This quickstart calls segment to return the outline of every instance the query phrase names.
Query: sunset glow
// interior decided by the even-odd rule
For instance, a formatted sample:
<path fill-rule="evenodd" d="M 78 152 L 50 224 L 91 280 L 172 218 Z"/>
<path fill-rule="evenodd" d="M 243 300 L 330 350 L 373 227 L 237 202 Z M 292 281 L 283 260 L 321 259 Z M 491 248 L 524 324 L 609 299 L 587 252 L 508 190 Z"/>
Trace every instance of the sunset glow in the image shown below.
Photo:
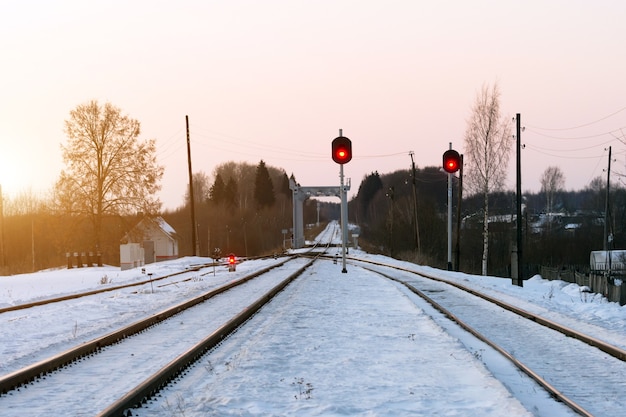
<path fill-rule="evenodd" d="M 484 84 L 498 83 L 501 93 L 501 112 L 508 121 L 519 112 L 523 126 L 522 179 L 524 190 L 539 191 L 541 173 L 549 166 L 559 166 L 564 172 L 566 189 L 582 189 L 606 167 L 608 145 L 617 159 L 616 172 L 624 170 L 626 113 L 622 19 L 626 14 L 626 1 L 573 2 L 564 0 L 519 2 L 449 0 L 444 2 L 351 0 L 185 1 L 176 2 L 126 1 L 6 1 L 0 7 L 0 47 L 4 63 L 0 82 L 0 150 L 3 187 L 50 189 L 63 167 L 60 145 L 65 142 L 64 123 L 73 108 L 93 99 L 111 103 L 142 124 L 141 138 L 156 138 L 158 163 L 165 167 L 160 196 L 166 208 L 180 205 L 187 181 L 185 115 L 189 116 L 193 169 L 212 176 L 215 166 L 230 161 L 257 164 L 261 160 L 294 175 L 303 186 L 337 185 L 338 169 L 327 149 L 340 128 L 353 142 L 352 161 L 345 166 L 345 176 L 352 179 L 351 197 L 366 174 L 376 171 L 382 174 L 409 168 L 413 150 L 417 167 L 440 166 L 442 154 L 450 144 L 462 154 L 467 123 L 476 94 Z M 512 190 L 515 170 L 511 162 L 507 186 Z"/>

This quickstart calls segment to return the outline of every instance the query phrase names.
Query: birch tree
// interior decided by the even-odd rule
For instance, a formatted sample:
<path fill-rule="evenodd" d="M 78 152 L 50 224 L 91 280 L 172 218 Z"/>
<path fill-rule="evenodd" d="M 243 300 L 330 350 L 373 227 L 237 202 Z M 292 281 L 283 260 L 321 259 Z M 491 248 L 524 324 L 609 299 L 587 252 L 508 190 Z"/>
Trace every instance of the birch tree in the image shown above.
<path fill-rule="evenodd" d="M 546 209 L 549 216 L 552 214 L 554 207 L 554 202 L 556 193 L 563 190 L 565 182 L 564 175 L 561 169 L 555 166 L 550 166 L 543 172 L 541 179 L 541 192 L 545 194 L 546 198 Z"/>
<path fill-rule="evenodd" d="M 482 274 L 487 275 L 489 244 L 489 194 L 502 189 L 506 176 L 506 172 L 513 142 L 511 126 L 508 122 L 502 119 L 500 112 L 500 93 L 497 83 L 490 87 L 484 84 L 481 91 L 477 94 L 467 126 L 465 134 L 465 153 L 464 158 L 467 186 L 470 193 L 483 195 L 483 239 Z"/>

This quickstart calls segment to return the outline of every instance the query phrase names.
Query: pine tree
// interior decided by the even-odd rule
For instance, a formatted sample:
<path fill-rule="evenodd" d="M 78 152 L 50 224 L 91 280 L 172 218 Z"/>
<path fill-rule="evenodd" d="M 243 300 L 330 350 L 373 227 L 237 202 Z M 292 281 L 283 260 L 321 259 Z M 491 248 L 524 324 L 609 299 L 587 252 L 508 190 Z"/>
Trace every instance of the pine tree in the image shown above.
<path fill-rule="evenodd" d="M 209 191 L 209 195 L 210 201 L 215 204 L 219 204 L 223 202 L 225 198 L 225 185 L 223 180 L 220 174 L 218 173 L 215 178 L 215 180 Z"/>
<path fill-rule="evenodd" d="M 273 184 L 267 168 L 265 162 L 261 160 L 256 170 L 254 194 L 254 198 L 259 208 L 271 207 L 275 202 L 275 197 Z"/>
<path fill-rule="evenodd" d="M 225 188 L 224 197 L 224 202 L 227 207 L 231 208 L 238 207 L 237 200 L 238 192 L 238 188 L 237 183 L 232 176 L 228 181 Z"/>

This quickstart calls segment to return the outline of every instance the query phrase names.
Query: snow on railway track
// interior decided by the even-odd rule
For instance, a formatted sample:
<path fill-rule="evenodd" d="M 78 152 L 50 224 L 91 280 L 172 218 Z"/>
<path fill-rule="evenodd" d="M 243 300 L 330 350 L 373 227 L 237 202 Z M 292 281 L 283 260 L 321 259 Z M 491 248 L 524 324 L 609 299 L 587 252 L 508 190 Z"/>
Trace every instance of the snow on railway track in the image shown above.
<path fill-rule="evenodd" d="M 560 400 L 568 404 L 581 415 L 590 416 L 594 415 L 611 416 L 614 408 L 626 410 L 626 402 L 623 398 L 624 378 L 626 371 L 626 353 L 623 349 L 605 343 L 578 331 L 509 305 L 499 300 L 495 303 L 475 290 L 418 274 L 377 265 L 370 270 L 378 270 L 386 276 L 403 283 L 411 290 L 446 315 L 446 319 L 436 319 L 450 333 L 460 334 L 447 319 L 456 321 L 488 344 L 479 349 L 495 347 Z M 462 336 L 468 349 L 479 351 L 475 346 L 483 344 L 472 337 Z M 601 395 L 589 395 L 590 387 L 604 387 Z M 416 304 L 423 305 L 418 299 Z"/>
<path fill-rule="evenodd" d="M 518 417 L 535 416 L 570 416 L 575 414 L 517 371 L 507 371 L 503 364 L 492 369 L 491 356 L 482 345 L 468 343 L 462 336 L 414 300 L 416 296 L 372 272 L 350 264 L 346 275 L 330 259 L 317 262 L 235 333 L 206 355 L 179 378 L 140 409 L 131 411 L 133 416 L 172 415 L 198 416 L 213 415 L 349 415 L 371 413 L 382 416 L 437 415 L 444 414 Z M 625 382 L 608 378 L 594 381 L 595 387 L 573 380 L 592 398 L 605 396 L 606 384 L 614 384 L 609 390 L 623 390 Z M 134 353 L 145 360 L 151 357 L 154 347 L 170 340 L 169 329 L 149 343 L 136 343 Z M 40 414 L 95 415 L 98 409 L 85 409 L 82 413 L 62 408 L 61 401 L 42 406 Z M 180 291 L 207 283 L 190 281 L 180 286 L 167 286 L 155 294 L 137 293 L 135 300 L 152 301 L 170 290 Z M 0 399 L 0 410 L 10 403 L 14 410 L 28 409 L 30 397 L 3 395 Z M 603 416 L 622 416 L 622 405 L 600 400 Z M 107 348 L 103 353 L 110 354 L 109 362 L 103 361 L 102 366 L 129 359 Z M 77 385 L 59 385 L 58 397 L 70 396 Z M 104 392 L 117 383 L 117 377 L 97 375 L 106 381 Z M 411 264 L 412 268 L 428 270 L 440 275 L 451 274 Z M 49 376 L 57 378 L 70 378 L 70 374 L 60 372 Z M 20 394 L 32 392 L 33 384 L 21 389 Z M 520 350 L 525 348 L 524 338 L 515 342 Z M 14 326 L 26 317 L 12 317 Z M 72 366 L 78 369 L 91 358 Z M 399 265 L 408 264 L 382 257 Z M 140 302 L 134 309 L 144 309 Z M 368 259 L 376 256 L 360 254 Z M 125 375 L 119 383 L 127 383 Z M 549 337 L 545 343 L 558 339 Z M 132 309 L 130 302 L 124 309 Z"/>
<path fill-rule="evenodd" d="M 116 344 L 100 349 L 97 354 L 89 356 L 60 370 L 47 375 L 14 391 L 10 391 L 0 399 L 3 416 L 18 415 L 43 415 L 53 410 L 60 415 L 92 415 L 120 397 L 153 372 L 166 364 L 183 351 L 246 307 L 261 294 L 276 285 L 287 273 L 302 266 L 307 260 L 295 260 L 287 266 L 280 267 L 225 293 L 218 295 L 155 326 Z"/>
<path fill-rule="evenodd" d="M 411 415 L 445 415 L 453 410 L 454 415 L 509 416 L 571 416 L 575 414 L 534 385 L 538 393 L 527 394 L 544 414 L 534 414 L 511 395 L 503 383 L 492 376 L 478 357 L 445 331 L 397 284 L 375 273 L 354 266 L 351 273 L 343 274 L 329 261 L 320 261 L 309 268 L 306 276 L 290 285 L 246 324 L 217 348 L 202 357 L 197 365 L 141 408 L 133 411 L 133 416 L 158 416 L 169 413 L 190 416 L 219 415 L 297 415 L 301 416 L 348 415 L 406 416 Z"/>
<path fill-rule="evenodd" d="M 189 268 L 188 261 L 169 262 L 159 266 L 151 265 L 155 269 L 160 268 L 164 275 L 183 271 L 165 280 L 137 287 L 122 288 L 111 292 L 100 293 L 78 298 L 0 314 L 0 333 L 3 337 L 3 341 L 0 345 L 0 375 L 4 375 L 53 355 L 74 345 L 86 342 L 122 326 L 127 325 L 147 315 L 153 314 L 177 303 L 220 286 L 255 270 L 282 262 L 284 258 L 277 260 L 269 259 L 244 263 L 236 273 L 227 273 L 223 267 L 214 274 L 213 267 L 185 272 Z M 71 288 L 83 288 L 89 291 L 94 290 L 88 279 L 80 277 L 81 270 L 68 271 L 72 283 L 80 280 L 84 282 L 79 286 L 66 285 L 65 295 L 72 293 Z M 41 298 L 36 291 L 31 291 L 31 298 Z M 134 274 L 140 277 L 144 275 L 137 270 Z M 94 271 L 83 271 L 86 276 Z M 51 281 L 56 279 L 54 275 L 49 278 Z M 93 285 L 98 287 L 96 278 Z M 126 280 L 137 280 L 132 278 Z"/>

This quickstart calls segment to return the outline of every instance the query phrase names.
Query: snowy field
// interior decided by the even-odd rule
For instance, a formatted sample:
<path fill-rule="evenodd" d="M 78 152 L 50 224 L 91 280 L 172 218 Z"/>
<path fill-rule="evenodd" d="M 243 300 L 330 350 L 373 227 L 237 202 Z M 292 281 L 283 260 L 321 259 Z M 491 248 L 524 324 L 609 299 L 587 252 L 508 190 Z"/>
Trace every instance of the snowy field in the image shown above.
<path fill-rule="evenodd" d="M 266 307 L 243 329 L 230 338 L 177 387 L 166 390 L 162 399 L 137 412 L 147 416 L 205 416 L 209 415 L 398 416 L 571 416 L 570 411 L 541 394 L 526 379 L 514 372 L 510 381 L 499 381 L 474 352 L 468 350 L 457 336 L 446 333 L 427 311 L 417 307 L 404 292 L 374 274 L 349 264 L 347 274 L 341 274 L 341 266 L 328 261 L 315 264 L 293 289 L 280 293 L 278 302 Z M 4 338 L 0 346 L 0 373 L 4 374 L 110 330 L 112 326 L 130 322 L 276 261 L 265 260 L 242 262 L 233 274 L 220 267 L 191 274 L 192 279 L 173 278 L 168 285 L 157 284 L 135 287 L 77 301 L 64 307 L 44 306 L 0 315 L 0 331 Z M 430 268 L 351 250 L 349 256 L 393 264 L 463 283 L 531 311 L 541 312 L 554 320 L 626 348 L 626 309 L 599 296 L 582 292 L 576 285 L 534 277 L 519 287 L 511 285 L 510 279 L 475 276 Z M 146 278 L 139 268 L 125 271 L 113 267 L 64 269 L 0 278 L 0 307 L 8 306 L 76 292 L 139 281 Z M 195 257 L 154 264 L 146 267 L 155 277 L 211 260 Z M 20 397 L 0 396 L 0 416 L 21 415 Z M 98 410 L 41 410 L 40 415 L 94 415 Z M 526 392 L 512 394 L 514 379 L 528 385 Z M 622 416 L 624 410 L 604 409 L 604 416 Z M 147 345 L 143 355 L 154 349 Z"/>

